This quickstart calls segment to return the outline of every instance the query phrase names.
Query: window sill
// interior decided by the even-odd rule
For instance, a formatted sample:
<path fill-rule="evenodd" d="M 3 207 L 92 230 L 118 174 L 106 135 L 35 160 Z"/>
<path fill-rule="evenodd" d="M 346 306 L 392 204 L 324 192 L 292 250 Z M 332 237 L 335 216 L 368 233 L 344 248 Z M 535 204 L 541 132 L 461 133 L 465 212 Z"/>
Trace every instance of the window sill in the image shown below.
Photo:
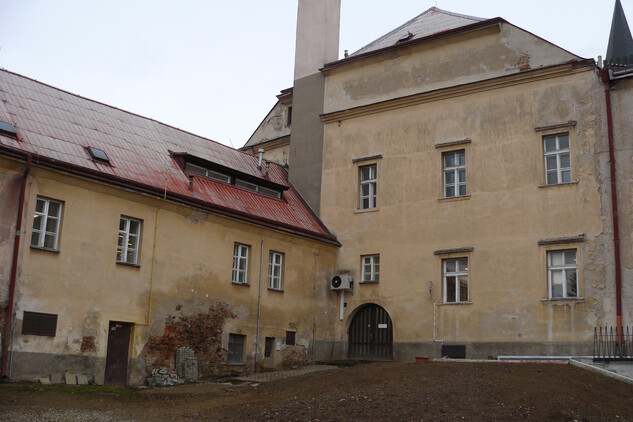
<path fill-rule="evenodd" d="M 30 248 L 33 250 L 37 250 L 49 252 L 56 253 L 60 253 L 59 249 L 50 249 L 52 248 L 39 247 L 31 245 Z"/>
<path fill-rule="evenodd" d="M 268 287 L 268 290 L 274 292 L 280 293 L 284 293 L 284 290 L 282 289 L 277 289 Z"/>
<path fill-rule="evenodd" d="M 587 299 L 583 297 L 570 297 L 568 298 L 553 298 L 541 299 L 541 302 L 544 303 L 549 304 L 547 303 L 555 304 L 559 304 L 580 303 L 584 303 Z"/>
<path fill-rule="evenodd" d="M 366 285 L 379 284 L 379 281 L 362 281 L 364 282 L 359 282 L 360 285 Z"/>
<path fill-rule="evenodd" d="M 546 188 L 563 186 L 574 185 L 579 183 L 578 179 L 574 181 L 562 183 L 552 184 L 542 184 L 537 187 L 539 188 Z"/>
<path fill-rule="evenodd" d="M 232 280 L 231 284 L 237 286 L 250 287 L 250 283 L 241 283 L 233 282 Z"/>
<path fill-rule="evenodd" d="M 247 365 L 243 362 L 239 362 L 241 363 L 227 363 L 228 366 L 243 366 Z"/>
<path fill-rule="evenodd" d="M 368 213 L 379 211 L 379 208 L 377 207 L 373 207 L 375 208 L 363 209 L 355 209 L 354 212 L 355 214 L 359 214 Z"/>
<path fill-rule="evenodd" d="M 116 264 L 119 265 L 127 267 L 138 268 L 140 268 L 140 265 L 138 264 L 127 263 L 127 262 L 116 261 Z"/>
<path fill-rule="evenodd" d="M 472 302 L 448 302 L 444 303 L 437 303 L 437 306 L 447 306 L 464 305 L 471 305 L 474 303 Z"/>
<path fill-rule="evenodd" d="M 469 200 L 471 199 L 471 195 L 469 194 L 467 195 L 458 196 L 452 197 L 446 197 L 438 198 L 438 202 L 452 202 L 456 201 Z"/>

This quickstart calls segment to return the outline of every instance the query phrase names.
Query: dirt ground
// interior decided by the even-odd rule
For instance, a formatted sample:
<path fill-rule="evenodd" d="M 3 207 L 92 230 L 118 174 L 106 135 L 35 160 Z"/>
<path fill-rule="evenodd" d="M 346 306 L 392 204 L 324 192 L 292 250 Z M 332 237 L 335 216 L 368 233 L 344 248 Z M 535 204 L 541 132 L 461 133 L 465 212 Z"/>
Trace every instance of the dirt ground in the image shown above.
<path fill-rule="evenodd" d="M 314 373 L 265 383 L 206 383 L 176 387 L 136 390 L 107 390 L 96 387 L 80 389 L 15 385 L 0 385 L 0 420 L 5 421 L 225 421 L 447 421 L 471 420 L 500 421 L 516 420 L 609 421 L 633 421 L 633 385 L 624 383 L 565 364 L 515 363 L 466 363 L 437 362 L 433 363 L 372 363 Z"/>

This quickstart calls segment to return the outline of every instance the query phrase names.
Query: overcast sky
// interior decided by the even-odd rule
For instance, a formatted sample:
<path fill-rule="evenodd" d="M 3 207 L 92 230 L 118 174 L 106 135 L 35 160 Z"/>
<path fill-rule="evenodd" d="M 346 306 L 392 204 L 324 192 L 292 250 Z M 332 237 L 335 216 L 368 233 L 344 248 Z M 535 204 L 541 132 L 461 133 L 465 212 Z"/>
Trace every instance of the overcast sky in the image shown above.
<path fill-rule="evenodd" d="M 171 0 L 0 0 L 0 67 L 80 95 L 157 120 L 237 148 L 244 144 L 273 105 L 280 90 L 292 86 L 295 40 L 297 0 Z M 342 0 L 340 44 L 340 58 L 346 48 L 351 53 L 433 6 L 455 12 L 484 18 L 501 17 L 512 23 L 583 57 L 592 58 L 605 54 L 615 0 L 538 0 L 522 1 L 500 0 Z M 633 0 L 621 0 L 627 16 L 633 21 Z"/>

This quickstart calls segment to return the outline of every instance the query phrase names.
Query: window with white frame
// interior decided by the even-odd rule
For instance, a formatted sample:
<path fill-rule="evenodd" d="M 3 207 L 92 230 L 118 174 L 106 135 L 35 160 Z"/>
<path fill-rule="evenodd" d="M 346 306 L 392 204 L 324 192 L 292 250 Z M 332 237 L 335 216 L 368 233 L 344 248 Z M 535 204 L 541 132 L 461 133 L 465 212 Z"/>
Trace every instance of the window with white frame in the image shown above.
<path fill-rule="evenodd" d="M 443 154 L 444 176 L 444 197 L 449 198 L 451 197 L 466 196 L 466 173 L 465 150 L 446 152 Z"/>
<path fill-rule="evenodd" d="M 543 136 L 544 148 L 544 154 L 546 177 L 546 184 L 551 185 L 571 182 L 571 165 L 570 150 L 569 133 L 562 133 L 562 134 Z"/>
<path fill-rule="evenodd" d="M 360 177 L 360 201 L 359 208 L 363 210 L 366 209 L 371 209 L 376 207 L 377 177 L 377 166 L 375 164 L 359 167 Z"/>
<path fill-rule="evenodd" d="M 62 203 L 54 200 L 37 197 L 36 202 L 31 240 L 31 247 L 57 250 L 62 209 Z"/>
<path fill-rule="evenodd" d="M 380 255 L 370 255 L 361 257 L 362 263 L 362 282 L 379 282 L 380 276 Z"/>
<path fill-rule="evenodd" d="M 468 282 L 468 258 L 458 258 L 454 259 L 443 259 L 443 280 L 444 288 L 443 295 L 444 303 L 454 303 L 469 302 Z"/>
<path fill-rule="evenodd" d="M 236 243 L 234 245 L 233 263 L 232 278 L 232 282 L 238 284 L 247 284 L 248 282 L 247 275 L 248 277 L 248 262 L 250 246 L 242 244 Z"/>
<path fill-rule="evenodd" d="M 268 288 L 276 290 L 281 290 L 282 286 L 282 279 L 283 257 L 282 253 L 270 251 L 269 254 L 268 284 Z"/>
<path fill-rule="evenodd" d="M 569 249 L 569 250 L 547 251 L 549 298 L 574 298 L 578 297 L 577 262 L 577 249 Z"/>
<path fill-rule="evenodd" d="M 141 226 L 141 221 L 139 220 L 121 216 L 120 220 L 117 251 L 117 262 L 136 265 L 138 262 L 138 258 L 139 242 Z"/>
<path fill-rule="evenodd" d="M 185 163 L 185 170 L 191 173 L 197 174 L 203 176 L 216 180 L 228 183 L 230 183 L 230 177 L 227 175 L 207 168 L 190 163 Z"/>
<path fill-rule="evenodd" d="M 227 355 L 228 363 L 233 364 L 239 364 L 243 363 L 244 348 L 245 340 L 245 335 L 229 333 L 228 351 Z"/>

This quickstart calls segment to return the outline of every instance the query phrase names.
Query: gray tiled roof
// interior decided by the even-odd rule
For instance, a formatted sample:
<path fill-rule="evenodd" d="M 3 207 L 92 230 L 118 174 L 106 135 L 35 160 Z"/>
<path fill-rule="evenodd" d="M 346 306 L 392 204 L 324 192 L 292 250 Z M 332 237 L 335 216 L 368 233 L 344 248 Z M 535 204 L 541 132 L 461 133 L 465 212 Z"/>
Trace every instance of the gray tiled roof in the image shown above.
<path fill-rule="evenodd" d="M 412 35 L 408 40 L 418 39 L 442 32 L 454 29 L 486 20 L 486 19 L 463 15 L 442 10 L 432 6 L 431 8 L 390 32 L 386 34 L 352 54 L 357 55 L 366 53 L 395 45 L 401 38 L 407 36 L 410 32 Z"/>

